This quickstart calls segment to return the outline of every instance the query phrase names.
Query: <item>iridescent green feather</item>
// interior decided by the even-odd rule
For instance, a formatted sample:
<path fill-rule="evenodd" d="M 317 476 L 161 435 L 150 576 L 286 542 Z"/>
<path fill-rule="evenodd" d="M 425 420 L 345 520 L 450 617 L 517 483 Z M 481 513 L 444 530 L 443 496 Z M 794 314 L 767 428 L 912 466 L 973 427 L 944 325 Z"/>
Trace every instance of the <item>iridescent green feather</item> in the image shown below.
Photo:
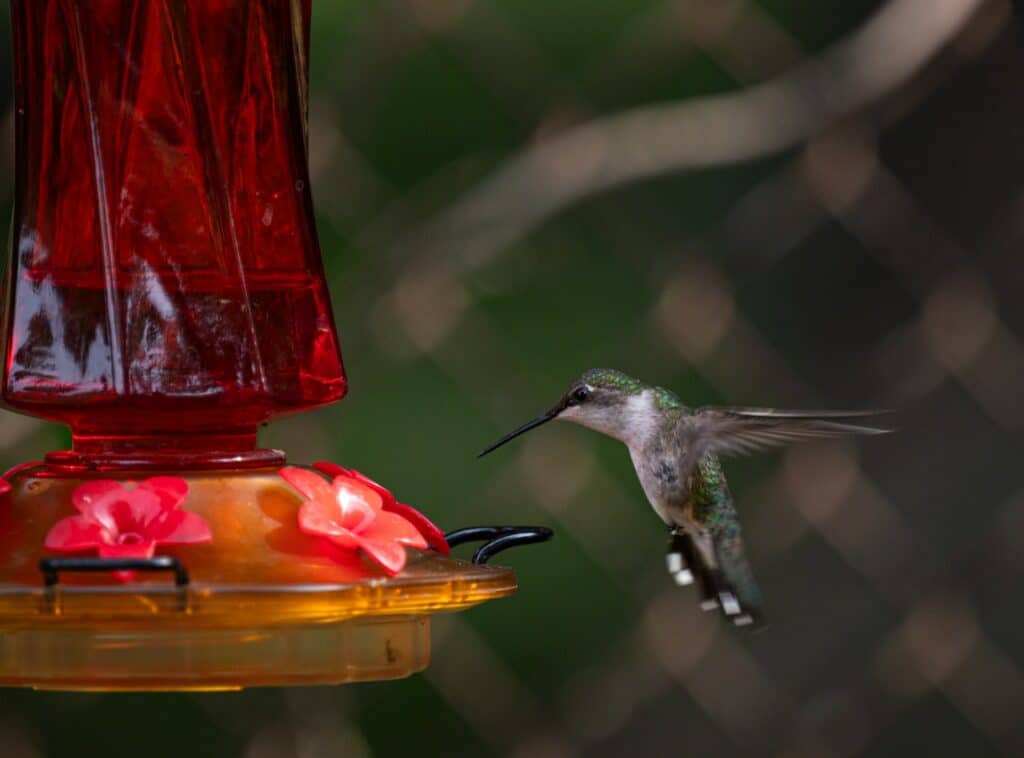
<path fill-rule="evenodd" d="M 745 610 L 759 623 L 762 616 L 762 602 L 759 590 L 743 548 L 740 527 L 732 496 L 725 479 L 721 464 L 717 457 L 708 455 L 701 461 L 695 476 L 691 492 L 694 518 L 708 529 L 711 535 L 719 568 L 733 587 Z"/>
<path fill-rule="evenodd" d="M 581 377 L 581 381 L 591 386 L 618 390 L 633 395 L 639 395 L 644 391 L 645 385 L 640 381 L 621 372 L 610 369 L 592 369 L 585 372 Z"/>
<path fill-rule="evenodd" d="M 653 387 L 652 390 L 656 407 L 660 411 L 686 410 L 686 409 L 679 397 L 672 392 L 662 387 Z"/>
<path fill-rule="evenodd" d="M 720 526 L 723 521 L 735 520 L 735 512 L 732 505 L 732 500 L 719 459 L 709 454 L 699 464 L 692 486 L 691 492 L 693 507 L 693 515 L 696 521 L 708 527 Z"/>

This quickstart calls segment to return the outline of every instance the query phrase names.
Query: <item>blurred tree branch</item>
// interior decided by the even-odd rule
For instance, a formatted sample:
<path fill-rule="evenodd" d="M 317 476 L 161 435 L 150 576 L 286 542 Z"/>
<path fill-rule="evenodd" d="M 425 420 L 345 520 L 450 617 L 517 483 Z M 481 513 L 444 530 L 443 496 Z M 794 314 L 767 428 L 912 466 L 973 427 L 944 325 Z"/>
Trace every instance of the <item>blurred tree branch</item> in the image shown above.
<path fill-rule="evenodd" d="M 960 31 L 985 0 L 892 0 L 853 34 L 777 78 L 742 90 L 673 104 L 642 107 L 589 122 L 532 145 L 512 157 L 438 217 L 402 241 L 402 248 L 427 256 L 448 252 L 469 268 L 478 267 L 561 210 L 585 198 L 618 185 L 667 173 L 742 162 L 792 148 L 825 128 L 830 123 L 873 102 L 908 81 Z"/>

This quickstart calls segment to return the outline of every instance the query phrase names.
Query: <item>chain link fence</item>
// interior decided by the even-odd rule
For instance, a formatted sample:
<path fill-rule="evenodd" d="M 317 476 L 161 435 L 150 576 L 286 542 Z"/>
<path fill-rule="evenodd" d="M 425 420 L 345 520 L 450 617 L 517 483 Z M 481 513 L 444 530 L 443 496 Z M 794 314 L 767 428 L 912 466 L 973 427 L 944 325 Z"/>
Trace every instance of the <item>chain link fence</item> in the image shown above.
<path fill-rule="evenodd" d="M 265 690 L 232 695 L 139 696 L 0 694 L 0 746 L 4 755 L 73 754 L 83 741 L 115 751 L 162 729 L 156 755 L 201 743 L 200 755 L 321 755 L 697 756 L 1024 755 L 1024 615 L 1018 603 L 1024 570 L 1024 488 L 1020 474 L 1024 362 L 1024 131 L 1024 48 L 1019 10 L 1007 0 L 890 0 L 886 2 L 802 3 L 777 0 L 657 0 L 546 4 L 471 0 L 400 0 L 336 4 L 320 0 L 314 13 L 311 159 L 320 228 L 353 394 L 339 406 L 273 425 L 264 439 L 299 460 L 333 456 L 380 479 L 449 528 L 470 523 L 538 522 L 556 529 L 556 542 L 509 556 L 522 581 L 517 597 L 434 621 L 434 663 L 411 681 L 332 689 Z M 472 458 L 485 444 L 550 405 L 574 376 L 593 365 L 610 365 L 675 390 L 690 404 L 898 408 L 898 434 L 862 442 L 810 444 L 726 465 L 768 612 L 769 629 L 751 636 L 700 610 L 694 589 L 675 587 L 663 570 L 664 531 L 651 514 L 620 445 L 572 428 L 544 428 L 479 463 Z M 61 443 L 59 431 L 5 412 L 0 419 L 3 464 L 31 458 Z"/>

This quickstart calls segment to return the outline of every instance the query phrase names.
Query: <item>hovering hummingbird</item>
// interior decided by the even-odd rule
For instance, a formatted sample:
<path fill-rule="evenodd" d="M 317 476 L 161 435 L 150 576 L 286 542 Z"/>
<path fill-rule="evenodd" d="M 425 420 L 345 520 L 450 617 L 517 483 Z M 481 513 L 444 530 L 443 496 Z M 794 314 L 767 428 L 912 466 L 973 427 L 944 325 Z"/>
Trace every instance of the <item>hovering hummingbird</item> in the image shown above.
<path fill-rule="evenodd" d="M 606 434 L 626 444 L 645 495 L 670 532 L 667 566 L 679 586 L 699 582 L 704 611 L 719 607 L 736 626 L 758 627 L 763 621 L 762 599 L 745 553 L 736 509 L 719 460 L 719 455 L 742 454 L 811 438 L 834 437 L 849 434 L 883 434 L 892 430 L 854 423 L 850 420 L 879 415 L 885 411 L 793 411 L 752 408 L 687 408 L 672 391 L 648 385 L 618 371 L 592 368 L 575 381 L 555 406 L 539 417 L 513 431 L 480 453 L 480 458 L 529 430 L 555 419 L 570 421 Z"/>

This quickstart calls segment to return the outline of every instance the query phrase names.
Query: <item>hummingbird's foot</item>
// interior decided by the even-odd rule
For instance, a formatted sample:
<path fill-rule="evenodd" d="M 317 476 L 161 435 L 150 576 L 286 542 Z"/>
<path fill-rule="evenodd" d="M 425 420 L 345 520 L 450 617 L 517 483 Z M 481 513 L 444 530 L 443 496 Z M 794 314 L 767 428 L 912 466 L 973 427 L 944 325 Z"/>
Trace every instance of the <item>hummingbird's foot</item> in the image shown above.
<path fill-rule="evenodd" d="M 687 535 L 681 530 L 676 528 L 671 530 L 671 535 L 666 556 L 666 568 L 678 586 L 686 586 L 694 583 L 694 574 L 690 567 L 693 563 L 693 547 Z"/>

